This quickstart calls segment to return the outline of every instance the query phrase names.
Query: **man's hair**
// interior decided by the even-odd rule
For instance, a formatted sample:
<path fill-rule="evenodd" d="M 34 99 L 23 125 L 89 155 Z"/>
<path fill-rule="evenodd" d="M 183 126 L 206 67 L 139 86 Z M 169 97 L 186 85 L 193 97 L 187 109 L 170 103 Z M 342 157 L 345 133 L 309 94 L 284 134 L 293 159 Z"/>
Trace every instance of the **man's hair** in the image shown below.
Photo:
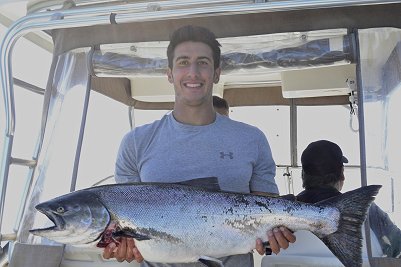
<path fill-rule="evenodd" d="M 341 148 L 335 143 L 325 140 L 321 140 L 310 143 L 301 155 L 302 169 L 302 173 L 303 187 L 307 189 L 314 187 L 325 185 L 332 186 L 336 184 L 342 177 L 344 163 L 348 163 L 348 159 L 344 157 Z"/>
<path fill-rule="evenodd" d="M 216 70 L 220 65 L 220 58 L 221 52 L 220 47 L 221 47 L 220 43 L 216 39 L 214 33 L 207 29 L 203 27 L 190 25 L 187 25 L 177 29 L 173 32 L 170 38 L 170 42 L 167 49 L 168 66 L 172 70 L 173 66 L 174 51 L 177 45 L 187 41 L 198 42 L 204 43 L 210 47 L 213 53 L 214 67 Z"/>
<path fill-rule="evenodd" d="M 303 170 L 302 173 L 302 179 L 303 183 L 302 184 L 303 188 L 308 189 L 325 186 L 334 186 L 340 181 L 341 173 L 342 175 L 341 170 L 339 173 L 335 174 L 336 173 L 331 173 L 324 175 L 316 176 L 308 174 Z"/>
<path fill-rule="evenodd" d="M 229 108 L 228 102 L 225 99 L 215 95 L 213 97 L 213 106 L 216 108 L 222 108 L 228 110 Z"/>

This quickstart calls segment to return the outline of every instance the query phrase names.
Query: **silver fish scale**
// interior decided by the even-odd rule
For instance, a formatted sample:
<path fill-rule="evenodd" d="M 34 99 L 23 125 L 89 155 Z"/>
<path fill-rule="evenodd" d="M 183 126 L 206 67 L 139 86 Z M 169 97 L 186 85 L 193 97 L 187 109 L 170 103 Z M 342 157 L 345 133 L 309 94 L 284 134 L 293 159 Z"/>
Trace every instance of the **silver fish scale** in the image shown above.
<path fill-rule="evenodd" d="M 290 201 L 279 198 L 270 198 L 261 196 L 219 192 L 179 185 L 169 184 L 141 184 L 130 186 L 122 185 L 103 190 L 97 187 L 92 190 L 101 200 L 110 212 L 113 220 L 117 221 L 121 227 L 130 229 L 142 236 L 148 236 L 150 240 L 137 241 L 136 244 L 142 255 L 150 261 L 157 261 L 171 258 L 173 262 L 182 261 L 193 261 L 204 255 L 219 257 L 226 255 L 227 250 L 234 254 L 240 254 L 249 252 L 254 248 L 256 238 L 266 239 L 266 231 L 276 226 L 285 226 L 293 230 L 303 229 L 312 231 L 323 236 L 336 231 L 339 215 L 338 209 L 327 207 L 322 207 Z"/>

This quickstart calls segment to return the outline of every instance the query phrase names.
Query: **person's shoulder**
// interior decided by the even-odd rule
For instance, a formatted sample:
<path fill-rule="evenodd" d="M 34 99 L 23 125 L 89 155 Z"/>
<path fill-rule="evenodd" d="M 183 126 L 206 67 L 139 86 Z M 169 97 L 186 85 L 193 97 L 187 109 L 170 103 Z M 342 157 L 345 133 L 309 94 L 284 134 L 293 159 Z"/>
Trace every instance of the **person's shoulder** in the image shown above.
<path fill-rule="evenodd" d="M 162 118 L 149 123 L 138 126 L 134 128 L 129 132 L 126 135 L 127 138 L 132 138 L 140 136 L 145 136 L 150 134 L 148 133 L 151 133 L 155 132 L 156 129 L 159 128 L 167 121 L 169 114 L 167 114 L 162 117 Z"/>

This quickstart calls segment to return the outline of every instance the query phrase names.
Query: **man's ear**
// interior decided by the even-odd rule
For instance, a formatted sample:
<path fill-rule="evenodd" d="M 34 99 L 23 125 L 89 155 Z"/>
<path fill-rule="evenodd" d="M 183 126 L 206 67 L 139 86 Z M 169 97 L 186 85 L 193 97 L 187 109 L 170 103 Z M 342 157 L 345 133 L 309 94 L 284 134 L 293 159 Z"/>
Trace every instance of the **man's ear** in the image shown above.
<path fill-rule="evenodd" d="M 171 83 L 175 82 L 174 81 L 172 73 L 172 70 L 169 68 L 168 67 L 167 73 L 168 81 Z"/>
<path fill-rule="evenodd" d="M 344 181 L 345 179 L 344 171 L 344 167 L 343 165 L 342 170 L 340 178 L 340 181 Z"/>
<path fill-rule="evenodd" d="M 216 85 L 219 81 L 221 72 L 221 68 L 220 67 L 218 68 L 214 71 L 214 79 L 213 81 Z"/>

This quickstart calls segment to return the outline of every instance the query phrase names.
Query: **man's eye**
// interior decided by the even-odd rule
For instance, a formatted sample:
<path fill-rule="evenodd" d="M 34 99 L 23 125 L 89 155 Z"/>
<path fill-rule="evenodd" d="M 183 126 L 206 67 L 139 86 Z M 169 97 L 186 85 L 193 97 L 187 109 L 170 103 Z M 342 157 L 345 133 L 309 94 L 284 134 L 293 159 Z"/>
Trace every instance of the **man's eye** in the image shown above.
<path fill-rule="evenodd" d="M 208 62 L 206 61 L 199 61 L 198 64 L 201 65 L 208 65 Z"/>
<path fill-rule="evenodd" d="M 188 61 L 180 61 L 179 60 L 178 65 L 183 66 L 184 66 L 188 65 Z"/>

